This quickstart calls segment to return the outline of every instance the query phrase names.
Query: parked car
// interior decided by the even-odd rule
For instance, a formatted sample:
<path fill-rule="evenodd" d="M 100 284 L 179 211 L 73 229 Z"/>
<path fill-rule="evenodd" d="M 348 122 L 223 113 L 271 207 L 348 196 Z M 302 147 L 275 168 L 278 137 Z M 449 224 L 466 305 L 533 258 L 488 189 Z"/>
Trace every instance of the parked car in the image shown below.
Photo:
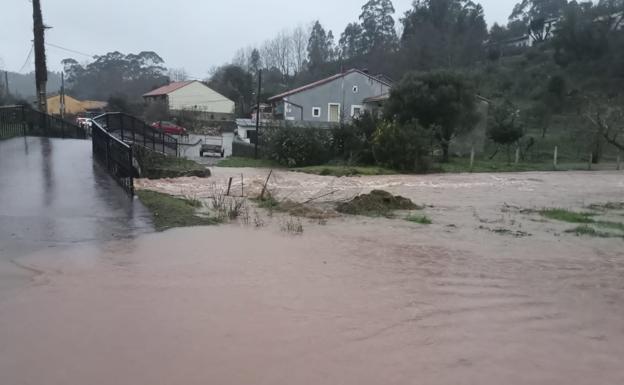
<path fill-rule="evenodd" d="M 215 157 L 219 157 L 223 158 L 225 155 L 225 150 L 223 144 L 223 138 L 219 137 L 220 138 L 214 137 L 205 137 L 204 142 L 201 146 L 200 151 L 200 157 L 204 157 L 204 155 Z"/>
<path fill-rule="evenodd" d="M 76 124 L 81 127 L 90 128 L 91 128 L 92 123 L 92 119 L 91 118 L 83 117 L 77 117 L 76 120 Z"/>
<path fill-rule="evenodd" d="M 183 127 L 180 126 L 172 122 L 166 121 L 159 121 L 158 122 L 154 122 L 151 126 L 165 133 L 165 134 L 174 135 L 187 136 L 187 130 Z"/>

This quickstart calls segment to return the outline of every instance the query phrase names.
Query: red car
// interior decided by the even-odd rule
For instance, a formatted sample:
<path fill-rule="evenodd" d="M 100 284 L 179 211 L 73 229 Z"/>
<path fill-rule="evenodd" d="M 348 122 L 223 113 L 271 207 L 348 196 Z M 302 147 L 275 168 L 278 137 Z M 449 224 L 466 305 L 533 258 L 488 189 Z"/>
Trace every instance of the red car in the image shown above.
<path fill-rule="evenodd" d="M 160 121 L 158 122 L 154 122 L 151 126 L 167 134 L 172 135 L 178 135 L 183 136 L 187 135 L 187 131 L 185 128 L 168 121 Z"/>

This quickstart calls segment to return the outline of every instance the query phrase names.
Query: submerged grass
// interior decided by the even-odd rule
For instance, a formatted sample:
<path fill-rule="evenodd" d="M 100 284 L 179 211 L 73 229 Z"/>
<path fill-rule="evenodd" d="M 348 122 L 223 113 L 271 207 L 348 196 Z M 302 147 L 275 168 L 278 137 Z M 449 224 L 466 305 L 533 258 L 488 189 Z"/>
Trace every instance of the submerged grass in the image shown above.
<path fill-rule="evenodd" d="M 406 220 L 413 223 L 424 225 L 430 225 L 433 223 L 431 219 L 425 215 L 411 215 L 407 217 L 406 216 Z"/>
<path fill-rule="evenodd" d="M 154 224 L 157 231 L 162 231 L 173 228 L 213 225 L 220 223 L 217 219 L 213 218 L 203 217 L 196 215 L 196 209 L 202 205 L 195 200 L 177 198 L 169 195 L 151 191 L 143 190 L 139 190 L 137 194 L 142 203 L 148 208 L 153 215 Z"/>
<path fill-rule="evenodd" d="M 584 224 L 595 223 L 595 220 L 592 218 L 597 215 L 595 213 L 585 212 L 580 213 L 567 210 L 563 209 L 545 209 L 539 212 L 543 217 L 554 220 L 571 223 L 580 223 Z"/>
<path fill-rule="evenodd" d="M 580 236 L 586 236 L 602 238 L 609 238 L 624 237 L 624 235 L 619 235 L 611 233 L 599 231 L 593 227 L 588 225 L 582 225 L 570 230 L 566 231 L 566 233 L 573 234 Z"/>

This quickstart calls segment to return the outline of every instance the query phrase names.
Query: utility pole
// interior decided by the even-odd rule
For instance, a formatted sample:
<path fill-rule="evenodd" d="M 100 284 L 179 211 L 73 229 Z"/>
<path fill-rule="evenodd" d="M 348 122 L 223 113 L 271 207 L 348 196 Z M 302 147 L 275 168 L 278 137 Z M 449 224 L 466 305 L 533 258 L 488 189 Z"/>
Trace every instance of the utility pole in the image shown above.
<path fill-rule="evenodd" d="M 7 99 L 10 98 L 9 80 L 8 79 L 8 71 L 5 71 L 5 91 Z"/>
<path fill-rule="evenodd" d="M 60 111 L 61 120 L 65 118 L 65 95 L 64 76 L 64 72 L 61 72 L 61 87 L 59 99 Z"/>
<path fill-rule="evenodd" d="M 46 28 L 43 22 L 40 0 L 32 0 L 33 8 L 33 21 L 34 43 L 35 58 L 36 78 L 36 85 L 38 105 L 38 109 L 42 112 L 47 113 L 47 93 L 46 89 L 47 83 L 47 70 L 45 48 L 45 30 Z"/>
<path fill-rule="evenodd" d="M 258 72 L 258 85 L 257 102 L 256 125 L 256 133 L 255 154 L 255 158 L 258 159 L 258 145 L 260 138 L 260 134 L 259 132 L 261 115 L 260 106 L 260 97 L 262 86 L 262 72 L 261 68 Z"/>

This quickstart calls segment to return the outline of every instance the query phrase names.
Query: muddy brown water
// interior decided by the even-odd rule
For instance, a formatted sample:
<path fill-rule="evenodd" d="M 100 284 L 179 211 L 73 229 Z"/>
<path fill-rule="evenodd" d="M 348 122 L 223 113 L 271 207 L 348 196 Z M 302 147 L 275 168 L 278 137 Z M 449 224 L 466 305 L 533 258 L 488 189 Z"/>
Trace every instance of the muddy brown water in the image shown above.
<path fill-rule="evenodd" d="M 623 384 L 624 374 L 624 240 L 581 238 L 564 233 L 567 224 L 548 223 L 512 208 L 560 206 L 579 209 L 590 203 L 624 200 L 623 174 L 601 173 L 430 176 L 420 177 L 323 178 L 280 172 L 272 189 L 281 195 L 302 201 L 329 189 L 339 190 L 343 197 L 380 186 L 430 206 L 426 211 L 435 224 L 421 227 L 399 219 L 337 218 L 324 226 L 304 220 L 304 235 L 294 236 L 279 232 L 281 217 L 266 218 L 266 228 L 238 225 L 178 230 L 54 253 L 47 252 L 20 258 L 21 263 L 37 272 L 30 287 L 0 298 L 0 383 L 14 384 L 418 384 Z M 142 183 L 156 189 L 202 197 L 210 188 L 207 181 L 193 179 Z M 265 175 L 262 171 L 216 170 L 214 181 L 244 172 L 252 190 Z M 503 227 L 530 233 L 524 237 L 504 236 L 483 228 Z"/>

